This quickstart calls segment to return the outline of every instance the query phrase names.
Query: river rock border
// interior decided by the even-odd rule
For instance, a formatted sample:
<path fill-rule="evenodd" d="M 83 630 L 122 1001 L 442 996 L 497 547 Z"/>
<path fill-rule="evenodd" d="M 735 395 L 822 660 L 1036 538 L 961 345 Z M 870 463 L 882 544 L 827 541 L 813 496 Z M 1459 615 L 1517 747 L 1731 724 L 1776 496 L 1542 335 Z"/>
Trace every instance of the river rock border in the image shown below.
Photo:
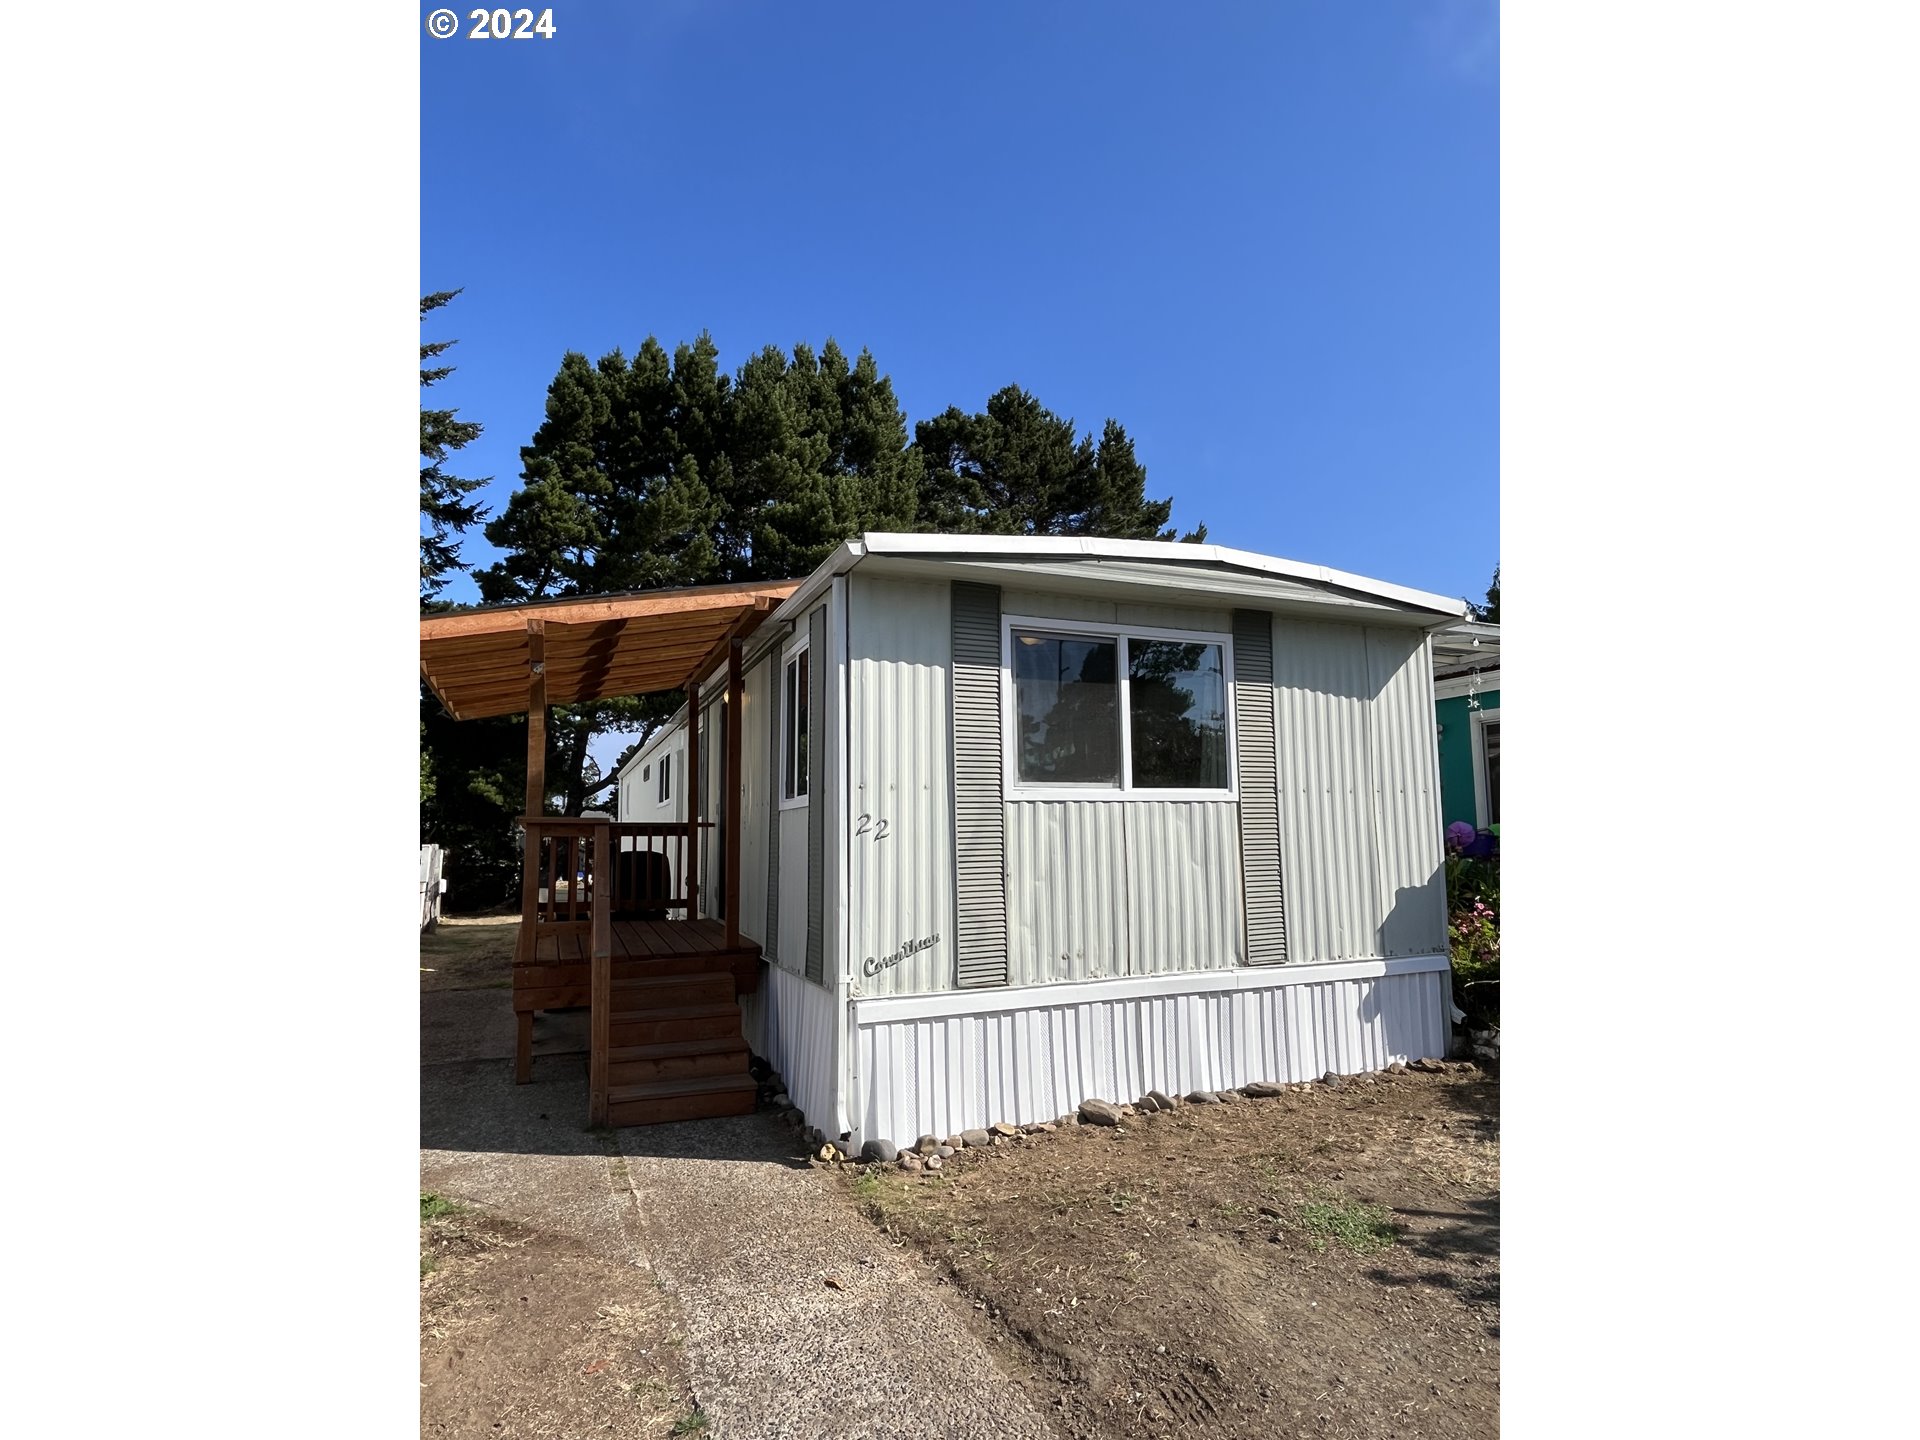
<path fill-rule="evenodd" d="M 848 1136 L 830 1137 L 810 1123 L 788 1096 L 783 1079 L 764 1059 L 754 1056 L 748 1070 L 758 1082 L 761 1104 L 775 1111 L 780 1122 L 796 1133 L 814 1166 L 855 1165 L 896 1168 L 909 1173 L 938 1173 L 957 1154 L 1036 1140 L 1075 1126 L 1102 1127 L 1124 1134 L 1125 1122 L 1189 1106 L 1267 1100 L 1324 1089 L 1367 1086 L 1410 1072 L 1429 1074 L 1472 1073 L 1482 1068 L 1473 1062 L 1424 1058 L 1390 1064 L 1382 1071 L 1343 1075 L 1330 1071 L 1315 1082 L 1254 1081 L 1236 1088 L 1193 1091 L 1181 1098 L 1153 1089 L 1129 1104 L 1089 1097 L 1074 1112 L 1050 1121 L 1016 1124 L 1005 1121 L 943 1137 L 922 1134 L 910 1147 L 877 1137 L 856 1148 Z"/>

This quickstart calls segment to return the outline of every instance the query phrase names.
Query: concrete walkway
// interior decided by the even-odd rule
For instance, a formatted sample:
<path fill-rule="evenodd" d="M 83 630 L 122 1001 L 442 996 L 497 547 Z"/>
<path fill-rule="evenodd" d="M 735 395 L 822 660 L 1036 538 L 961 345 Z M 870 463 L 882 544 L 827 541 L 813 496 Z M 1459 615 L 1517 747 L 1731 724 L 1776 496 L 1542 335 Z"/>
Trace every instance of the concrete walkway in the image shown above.
<path fill-rule="evenodd" d="M 423 1029 L 434 1038 L 422 1068 L 421 1187 L 490 1207 L 530 1226 L 576 1239 L 606 1257 L 649 1271 L 683 1311 L 684 1359 L 716 1440 L 853 1440 L 917 1434 L 969 1437 L 1049 1437 L 1054 1432 L 1007 1378 L 953 1296 L 860 1216 L 834 1180 L 799 1161 L 791 1134 L 766 1115 L 627 1129 L 597 1136 L 585 1130 L 584 1057 L 559 1053 L 576 1041 L 562 1016 L 536 1033 L 535 1084 L 514 1086 L 509 1061 L 489 1054 L 498 1045 L 499 1021 L 479 993 L 507 1006 L 504 991 L 423 994 Z"/>

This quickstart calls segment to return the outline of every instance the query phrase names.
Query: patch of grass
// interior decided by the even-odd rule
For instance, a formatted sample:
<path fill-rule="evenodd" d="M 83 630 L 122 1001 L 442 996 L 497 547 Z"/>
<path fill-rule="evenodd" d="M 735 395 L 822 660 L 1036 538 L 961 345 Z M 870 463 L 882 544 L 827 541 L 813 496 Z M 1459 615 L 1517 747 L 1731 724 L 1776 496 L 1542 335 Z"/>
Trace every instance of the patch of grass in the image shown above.
<path fill-rule="evenodd" d="M 430 1253 L 422 1252 L 420 1259 L 420 1278 L 424 1279 L 438 1268 L 439 1262 L 438 1257 Z"/>
<path fill-rule="evenodd" d="M 674 1423 L 670 1433 L 675 1436 L 695 1435 L 705 1431 L 709 1421 L 702 1409 L 697 1408 Z"/>
<path fill-rule="evenodd" d="M 420 1192 L 420 1218 L 423 1223 L 442 1216 L 460 1213 L 465 1208 L 444 1197 L 432 1192 Z"/>
<path fill-rule="evenodd" d="M 1399 1236 L 1389 1217 L 1391 1213 L 1386 1207 L 1366 1204 L 1333 1194 L 1322 1194 L 1299 1205 L 1297 1213 L 1301 1224 L 1317 1249 L 1324 1250 L 1328 1242 L 1337 1243 L 1360 1255 L 1376 1253 L 1393 1245 Z"/>
<path fill-rule="evenodd" d="M 877 1169 L 868 1169 L 860 1174 L 853 1183 L 853 1189 L 856 1196 L 862 1199 L 872 1199 L 880 1193 L 883 1183 Z"/>

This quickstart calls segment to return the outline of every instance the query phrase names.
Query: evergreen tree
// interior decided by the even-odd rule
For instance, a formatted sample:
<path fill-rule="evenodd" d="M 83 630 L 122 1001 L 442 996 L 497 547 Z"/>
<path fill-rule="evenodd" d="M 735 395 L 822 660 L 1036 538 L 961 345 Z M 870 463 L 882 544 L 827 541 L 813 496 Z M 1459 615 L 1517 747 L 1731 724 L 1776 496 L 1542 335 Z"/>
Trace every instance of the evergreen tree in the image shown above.
<path fill-rule="evenodd" d="M 1477 604 L 1471 600 L 1467 601 L 1469 609 L 1469 618 L 1479 621 L 1499 624 L 1500 586 L 1500 571 L 1497 565 L 1486 593 L 1485 602 Z"/>
<path fill-rule="evenodd" d="M 424 528 L 420 538 L 420 589 L 423 608 L 432 604 L 454 571 L 466 568 L 459 556 L 459 542 L 452 537 L 482 520 L 485 507 L 467 498 L 489 482 L 487 478 L 472 479 L 453 476 L 444 467 L 448 456 L 477 439 L 484 429 L 479 423 L 459 420 L 455 409 L 431 409 L 423 404 L 420 415 L 421 435 L 420 508 Z M 420 384 L 424 390 L 452 373 L 454 366 L 427 364 L 458 342 L 446 340 L 421 344 Z M 420 300 L 420 319 L 451 301 L 460 291 L 433 292 Z"/>
<path fill-rule="evenodd" d="M 916 427 L 915 445 L 923 472 L 916 528 L 938 532 L 1026 535 L 1074 535 L 1173 540 L 1177 534 L 1168 527 L 1172 502 L 1145 499 L 1146 474 L 1122 425 L 1108 418 L 1097 445 L 1091 434 L 1076 437 L 1074 422 L 1055 415 L 1024 389 L 1010 385 L 990 397 L 985 412 L 970 415 L 954 407 Z M 1203 527 L 1182 538 L 1197 541 L 1206 535 Z"/>

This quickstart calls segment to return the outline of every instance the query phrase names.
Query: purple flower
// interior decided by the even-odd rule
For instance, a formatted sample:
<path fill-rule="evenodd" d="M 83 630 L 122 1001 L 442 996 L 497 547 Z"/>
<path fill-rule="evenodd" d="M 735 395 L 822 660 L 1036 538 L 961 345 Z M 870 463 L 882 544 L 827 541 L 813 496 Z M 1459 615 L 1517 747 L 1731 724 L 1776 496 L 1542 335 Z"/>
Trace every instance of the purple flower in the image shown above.
<path fill-rule="evenodd" d="M 1462 821 L 1448 825 L 1445 832 L 1445 841 L 1448 848 L 1456 853 L 1462 851 L 1474 842 L 1477 837 L 1476 829 L 1472 824 Z"/>

